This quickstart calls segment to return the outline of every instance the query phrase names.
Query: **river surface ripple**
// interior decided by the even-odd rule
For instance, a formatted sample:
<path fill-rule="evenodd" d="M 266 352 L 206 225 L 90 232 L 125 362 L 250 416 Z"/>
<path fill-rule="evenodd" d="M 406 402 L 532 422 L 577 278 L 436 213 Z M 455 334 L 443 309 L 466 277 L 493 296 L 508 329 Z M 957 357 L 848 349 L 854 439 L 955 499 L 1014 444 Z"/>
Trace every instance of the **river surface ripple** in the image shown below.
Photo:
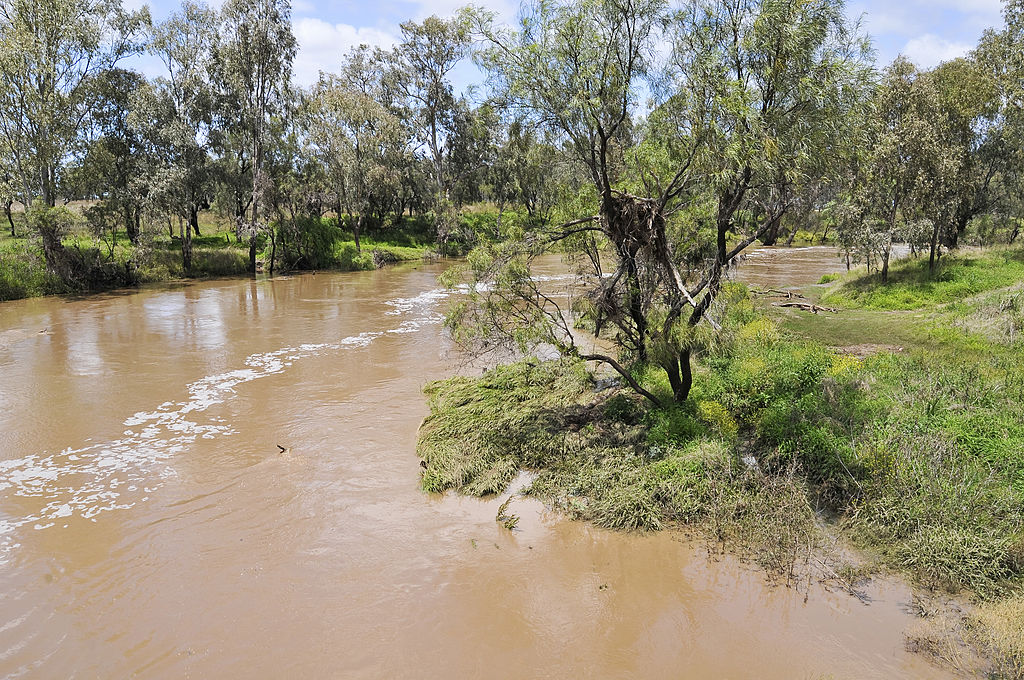
<path fill-rule="evenodd" d="M 534 501 L 515 500 L 520 529 L 510 533 L 493 520 L 500 501 L 424 495 L 418 488 L 416 428 L 426 413 L 422 386 L 464 367 L 439 324 L 450 293 L 438 287 L 439 264 L 349 274 L 323 274 L 157 287 L 78 299 L 49 298 L 0 304 L 0 677 L 430 678 L 512 677 L 759 678 L 942 678 L 943 674 L 904 650 L 902 631 L 914 620 L 905 610 L 911 593 L 898 582 L 876 581 L 870 604 L 813 586 L 810 593 L 765 585 L 762 573 L 669 534 L 617 534 L 563 519 Z M 806 261 L 781 280 L 753 281 L 761 285 L 805 284 L 841 267 L 834 253 L 793 251 Z M 567 279 L 554 259 L 538 272 L 556 285 Z"/>

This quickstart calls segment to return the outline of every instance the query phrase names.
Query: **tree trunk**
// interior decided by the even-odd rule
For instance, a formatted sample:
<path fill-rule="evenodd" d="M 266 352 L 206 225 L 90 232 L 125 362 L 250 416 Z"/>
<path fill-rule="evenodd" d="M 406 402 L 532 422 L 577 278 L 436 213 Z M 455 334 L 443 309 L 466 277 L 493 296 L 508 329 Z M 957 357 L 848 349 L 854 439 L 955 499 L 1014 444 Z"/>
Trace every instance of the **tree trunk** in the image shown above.
<path fill-rule="evenodd" d="M 679 359 L 676 357 L 662 364 L 662 368 L 667 374 L 675 399 L 679 402 L 679 397 L 682 388 L 679 364 Z"/>
<path fill-rule="evenodd" d="M 191 275 L 193 266 L 192 231 L 198 220 L 198 209 L 194 207 L 190 209 L 189 218 L 186 222 L 182 223 L 181 232 L 181 241 L 183 268 L 186 275 Z"/>
<path fill-rule="evenodd" d="M 48 271 L 56 275 L 64 282 L 71 283 L 73 279 L 73 269 L 70 265 L 67 251 L 61 241 L 60 235 L 45 221 L 41 220 L 37 228 L 43 244 L 44 256 Z"/>
<path fill-rule="evenodd" d="M 780 234 L 779 234 L 781 223 L 781 216 L 778 217 L 773 219 L 767 231 L 762 239 L 763 246 L 772 246 L 776 245 Z"/>
<path fill-rule="evenodd" d="M 690 368 L 690 350 L 684 350 L 676 357 L 663 366 L 668 376 L 669 382 L 673 392 L 674 401 L 682 403 L 687 400 L 692 384 L 692 374 Z"/>
<path fill-rule="evenodd" d="M 881 274 L 882 282 L 887 284 L 888 280 L 888 276 L 890 253 L 890 247 L 887 247 L 884 252 L 882 257 L 883 261 L 882 269 Z"/>
<path fill-rule="evenodd" d="M 932 234 L 930 242 L 929 265 L 929 272 L 933 274 L 936 258 L 936 253 L 938 241 L 939 230 L 939 226 L 937 223 L 933 225 Z"/>
<path fill-rule="evenodd" d="M 1020 231 L 1020 226 L 1018 223 L 1009 237 L 1008 244 L 1012 245 L 1015 241 L 1019 235 Z"/>
<path fill-rule="evenodd" d="M 271 251 L 269 263 L 269 275 L 273 277 L 274 273 L 277 241 L 276 236 L 272 228 L 270 232 L 271 246 Z"/>
<path fill-rule="evenodd" d="M 242 226 L 245 221 L 246 206 L 243 201 L 243 197 L 241 191 L 235 190 L 235 233 L 237 242 L 242 242 Z"/>
<path fill-rule="evenodd" d="M 15 225 L 12 214 L 12 201 L 6 201 L 4 207 L 4 211 L 10 226 L 10 234 L 12 238 L 16 236 Z"/>
<path fill-rule="evenodd" d="M 255 235 L 251 235 L 249 242 L 249 253 L 247 269 L 248 273 L 252 274 L 256 273 L 257 244 Z"/>
<path fill-rule="evenodd" d="M 360 234 L 363 221 L 363 211 L 361 210 L 357 218 L 354 223 L 353 229 L 355 244 L 357 251 L 357 253 L 361 252 L 360 238 Z"/>
<path fill-rule="evenodd" d="M 139 236 L 138 225 L 138 215 L 129 206 L 125 206 L 125 219 L 126 233 L 131 244 L 134 245 L 138 245 Z"/>
<path fill-rule="evenodd" d="M 691 354 L 693 352 L 689 349 L 684 349 L 680 354 L 678 363 L 680 371 L 678 391 L 673 385 L 674 396 L 676 401 L 681 403 L 687 401 L 692 385 Z"/>

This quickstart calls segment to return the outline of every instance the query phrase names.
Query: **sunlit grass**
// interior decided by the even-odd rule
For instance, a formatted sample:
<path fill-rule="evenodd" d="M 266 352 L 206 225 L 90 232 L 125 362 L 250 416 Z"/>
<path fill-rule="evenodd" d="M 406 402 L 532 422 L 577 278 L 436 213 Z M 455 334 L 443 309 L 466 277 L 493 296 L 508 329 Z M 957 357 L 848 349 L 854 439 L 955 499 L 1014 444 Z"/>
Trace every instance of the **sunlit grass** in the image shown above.
<path fill-rule="evenodd" d="M 1010 286 L 1024 280 L 1024 247 L 1003 247 L 947 254 L 938 261 L 934 272 L 930 272 L 926 258 L 910 258 L 895 262 L 890 269 L 888 283 L 882 285 L 879 274 L 858 272 L 843 277 L 840 283 L 823 295 L 822 301 L 847 308 L 861 308 L 875 310 L 900 310 L 919 309 L 962 300 L 980 293 Z"/>

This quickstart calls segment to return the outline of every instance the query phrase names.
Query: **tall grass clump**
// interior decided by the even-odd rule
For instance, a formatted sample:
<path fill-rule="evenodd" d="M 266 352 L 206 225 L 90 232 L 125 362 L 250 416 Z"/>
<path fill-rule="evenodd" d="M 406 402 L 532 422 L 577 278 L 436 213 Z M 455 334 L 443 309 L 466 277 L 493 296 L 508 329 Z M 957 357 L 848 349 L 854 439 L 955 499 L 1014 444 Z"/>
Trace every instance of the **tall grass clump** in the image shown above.
<path fill-rule="evenodd" d="M 967 621 L 968 637 L 983 650 L 992 663 L 991 677 L 1007 680 L 1024 680 L 1024 596 L 1017 595 L 997 602 L 985 603 L 972 612 Z"/>

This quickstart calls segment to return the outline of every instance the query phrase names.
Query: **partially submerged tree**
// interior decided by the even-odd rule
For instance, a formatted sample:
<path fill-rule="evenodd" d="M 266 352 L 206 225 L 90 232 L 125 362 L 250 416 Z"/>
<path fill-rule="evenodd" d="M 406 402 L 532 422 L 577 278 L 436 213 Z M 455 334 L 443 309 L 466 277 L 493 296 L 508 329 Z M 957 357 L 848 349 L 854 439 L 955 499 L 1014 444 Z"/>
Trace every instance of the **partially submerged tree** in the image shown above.
<path fill-rule="evenodd" d="M 889 262 L 894 244 L 906 241 L 923 216 L 920 207 L 926 188 L 926 166 L 930 150 L 936 146 L 935 129 L 929 119 L 934 110 L 926 91 L 919 84 L 920 73 L 909 60 L 899 56 L 889 67 L 876 87 L 868 111 L 864 149 L 845 204 L 837 213 L 840 217 L 840 237 L 849 247 L 862 250 L 870 268 L 872 258 L 879 262 L 883 282 L 887 281 Z"/>
<path fill-rule="evenodd" d="M 810 177 L 820 178 L 826 146 L 845 140 L 844 115 L 857 104 L 865 78 L 862 43 L 846 24 L 841 2 L 767 2 L 697 1 L 670 15 L 661 1 L 580 0 L 534 4 L 524 18 L 520 34 L 496 29 L 478 14 L 476 24 L 490 46 L 479 55 L 502 102 L 526 119 L 553 132 L 591 180 L 581 200 L 593 210 L 512 246 L 471 255 L 470 300 L 457 307 L 450 320 L 461 339 L 524 350 L 545 342 L 561 352 L 609 364 L 637 391 L 655 400 L 633 377 L 627 363 L 655 363 L 666 372 L 676 400 L 686 400 L 692 384 L 691 353 L 717 324 L 712 316 L 727 265 L 791 207 L 794 190 Z M 584 313 L 593 319 L 598 334 L 610 326 L 622 356 L 582 351 L 575 340 L 570 312 L 529 276 L 531 259 L 556 247 L 579 253 L 587 264 Z M 638 86 L 652 71 L 653 35 L 672 40 L 673 53 L 660 78 L 665 100 L 651 115 L 640 144 L 632 150 Z M 760 222 L 744 226 L 737 218 L 742 210 L 757 206 Z M 696 233 L 679 227 L 681 221 L 699 224 Z M 710 244 L 700 244 L 698 233 L 710 234 Z"/>

